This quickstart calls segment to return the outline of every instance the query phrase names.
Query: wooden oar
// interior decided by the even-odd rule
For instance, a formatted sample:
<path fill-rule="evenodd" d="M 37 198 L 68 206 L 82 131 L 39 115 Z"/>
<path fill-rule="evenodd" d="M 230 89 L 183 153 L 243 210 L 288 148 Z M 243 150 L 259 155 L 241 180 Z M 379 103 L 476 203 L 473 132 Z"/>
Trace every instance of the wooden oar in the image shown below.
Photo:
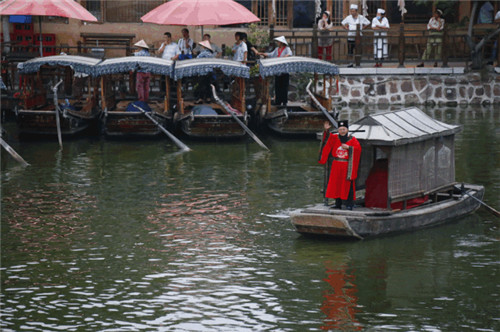
<path fill-rule="evenodd" d="M 462 185 L 459 189 L 461 190 L 462 194 L 465 194 L 474 199 L 483 205 L 489 212 L 498 217 L 500 217 L 500 212 L 498 211 L 481 200 L 465 191 L 464 185 L 462 183 Z"/>
<path fill-rule="evenodd" d="M 13 158 L 24 166 L 29 166 L 29 163 L 28 163 L 12 148 L 0 137 L 0 143 L 2 146 Z"/>
<path fill-rule="evenodd" d="M 332 124 L 337 130 L 338 128 L 338 124 L 336 120 L 330 115 L 324 106 L 319 103 L 319 102 L 310 90 L 309 88 L 312 82 L 312 80 L 311 79 L 306 88 L 306 91 L 309 95 L 318 108 L 323 112 L 326 117 Z"/>
<path fill-rule="evenodd" d="M 191 150 L 188 146 L 183 143 L 167 130 L 146 111 L 140 107 L 134 104 L 132 104 L 132 106 L 139 110 L 149 119 L 156 125 L 157 125 L 159 129 L 165 133 L 179 148 L 184 151 L 191 151 Z"/>
<path fill-rule="evenodd" d="M 216 93 L 215 86 L 211 85 L 213 93 L 214 98 L 218 104 L 222 106 L 235 120 L 252 138 L 255 142 L 256 142 L 263 148 L 269 151 L 269 150 L 265 144 L 244 124 L 237 116 L 233 111 L 229 109 L 225 103 L 218 97 Z"/>
<path fill-rule="evenodd" d="M 58 100 L 57 91 L 58 87 L 63 81 L 62 79 L 53 87 L 54 97 L 53 96 L 54 103 L 56 120 L 57 132 L 59 144 L 61 149 L 63 148 L 62 141 L 62 136 L 60 124 L 60 116 L 59 114 L 60 110 L 58 104 Z"/>

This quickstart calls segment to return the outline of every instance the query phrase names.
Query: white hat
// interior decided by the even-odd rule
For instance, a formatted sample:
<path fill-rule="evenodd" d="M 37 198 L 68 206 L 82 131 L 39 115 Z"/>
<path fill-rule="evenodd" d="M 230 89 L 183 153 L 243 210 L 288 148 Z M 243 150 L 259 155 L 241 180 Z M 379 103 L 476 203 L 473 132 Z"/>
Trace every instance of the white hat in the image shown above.
<path fill-rule="evenodd" d="M 358 5 L 356 4 L 351 4 L 350 7 L 350 9 L 358 10 Z"/>
<path fill-rule="evenodd" d="M 385 14 L 385 10 L 381 8 L 378 8 L 377 11 L 378 14 Z"/>
<path fill-rule="evenodd" d="M 143 39 L 138 42 L 133 45 L 139 47 L 149 49 L 149 47 Z"/>
<path fill-rule="evenodd" d="M 284 36 L 282 36 L 274 38 L 274 40 L 281 42 L 286 45 L 288 46 L 288 44 Z"/>
<path fill-rule="evenodd" d="M 332 15 L 330 13 L 330 11 L 326 11 L 325 9 L 324 14 L 325 12 L 328 16 Z"/>
<path fill-rule="evenodd" d="M 212 51 L 214 50 L 211 47 L 211 45 L 209 41 L 207 40 L 199 42 L 199 46 L 200 45 Z"/>

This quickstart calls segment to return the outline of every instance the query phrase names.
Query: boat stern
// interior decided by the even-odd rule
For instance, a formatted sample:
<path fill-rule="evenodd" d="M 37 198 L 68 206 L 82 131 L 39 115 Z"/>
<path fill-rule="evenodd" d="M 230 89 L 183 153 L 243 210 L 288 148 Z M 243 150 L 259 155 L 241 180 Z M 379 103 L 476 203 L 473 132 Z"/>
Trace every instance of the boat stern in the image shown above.
<path fill-rule="evenodd" d="M 292 224 L 298 233 L 305 234 L 325 235 L 343 238 L 362 239 L 362 237 L 352 230 L 346 217 L 342 215 L 309 213 L 301 211 L 297 211 L 290 214 Z"/>

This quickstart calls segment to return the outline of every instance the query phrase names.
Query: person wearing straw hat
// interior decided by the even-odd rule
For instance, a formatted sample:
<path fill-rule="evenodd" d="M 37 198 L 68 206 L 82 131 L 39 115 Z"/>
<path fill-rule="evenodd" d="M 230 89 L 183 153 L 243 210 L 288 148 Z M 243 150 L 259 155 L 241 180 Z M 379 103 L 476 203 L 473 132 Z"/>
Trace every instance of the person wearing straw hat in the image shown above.
<path fill-rule="evenodd" d="M 201 51 L 198 55 L 197 58 L 211 58 L 215 57 L 215 54 L 213 50 L 209 41 L 205 40 L 198 43 L 198 45 L 200 45 L 202 50 Z"/>
<path fill-rule="evenodd" d="M 350 13 L 341 23 L 343 28 L 349 31 L 348 34 L 348 55 L 352 57 L 354 56 L 355 45 L 355 41 L 357 26 L 359 23 L 360 27 L 360 31 L 367 27 L 371 22 L 363 16 L 358 14 L 358 5 L 354 4 L 350 4 Z M 355 65 L 352 63 L 347 66 L 352 67 Z"/>
<path fill-rule="evenodd" d="M 374 31 L 374 58 L 376 62 L 375 67 L 382 67 L 382 60 L 388 56 L 388 41 L 386 37 L 388 31 L 390 27 L 389 23 L 385 15 L 385 10 L 380 7 L 377 11 L 377 15 L 372 21 L 372 28 Z"/>
<path fill-rule="evenodd" d="M 333 39 L 330 35 L 330 31 L 333 27 L 330 17 L 330 11 L 324 11 L 321 18 L 318 22 L 319 37 L 318 42 L 318 58 L 323 60 L 332 61 L 332 51 Z"/>
<path fill-rule="evenodd" d="M 199 104 L 206 102 L 210 102 L 212 94 L 211 85 L 217 86 L 216 83 L 216 76 L 214 72 L 211 72 L 201 77 L 199 82 L 195 90 L 195 95 L 199 99 L 194 103 Z M 200 53 L 198 54 L 197 58 L 215 58 L 215 53 L 212 48 L 210 43 L 207 39 L 198 43 L 202 49 Z"/>
<path fill-rule="evenodd" d="M 211 35 L 207 33 L 206 32 L 203 36 L 202 42 L 203 41 L 208 41 L 214 54 L 214 58 L 215 57 L 219 58 L 221 56 L 222 52 L 221 48 L 216 44 L 211 42 Z M 199 42 L 195 48 L 194 47 L 193 53 L 195 54 L 199 54 L 203 49 Z"/>
<path fill-rule="evenodd" d="M 138 97 L 138 100 L 145 102 L 149 99 L 149 95 L 151 74 L 148 72 L 143 72 L 139 69 L 136 74 L 136 89 Z M 133 45 L 137 47 L 140 50 L 134 53 L 135 56 L 150 56 L 149 47 L 143 39 Z"/>
<path fill-rule="evenodd" d="M 284 74 L 275 76 L 275 105 L 287 105 L 288 97 L 289 78 L 289 74 Z M 259 52 L 259 55 L 266 57 L 285 57 L 292 56 L 293 54 L 284 36 L 280 36 L 273 39 L 277 41 L 278 45 L 273 51 L 269 53 Z"/>
<path fill-rule="evenodd" d="M 441 9 L 437 9 L 429 21 L 427 28 L 429 32 L 429 36 L 427 42 L 426 48 L 422 57 L 422 63 L 416 66 L 419 67 L 424 67 L 424 62 L 430 58 L 432 51 L 434 51 L 434 56 L 435 60 L 434 67 L 437 67 L 437 59 L 441 58 L 443 32 L 445 21 L 442 17 L 443 13 Z"/>

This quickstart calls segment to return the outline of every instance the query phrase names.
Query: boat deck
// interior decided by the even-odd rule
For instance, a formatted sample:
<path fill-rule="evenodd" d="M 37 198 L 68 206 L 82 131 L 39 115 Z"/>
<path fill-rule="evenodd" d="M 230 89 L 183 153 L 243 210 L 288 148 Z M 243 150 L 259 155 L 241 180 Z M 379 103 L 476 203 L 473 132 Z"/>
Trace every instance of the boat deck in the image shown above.
<path fill-rule="evenodd" d="M 391 210 L 376 208 L 369 208 L 362 206 L 355 206 L 353 210 L 348 210 L 344 207 L 341 209 L 334 208 L 334 205 L 330 205 L 326 206 L 323 204 L 318 204 L 313 206 L 305 208 L 301 211 L 304 213 L 316 213 L 321 214 L 342 215 L 357 216 L 355 215 L 364 216 L 387 216 L 399 211 L 401 210 Z"/>

